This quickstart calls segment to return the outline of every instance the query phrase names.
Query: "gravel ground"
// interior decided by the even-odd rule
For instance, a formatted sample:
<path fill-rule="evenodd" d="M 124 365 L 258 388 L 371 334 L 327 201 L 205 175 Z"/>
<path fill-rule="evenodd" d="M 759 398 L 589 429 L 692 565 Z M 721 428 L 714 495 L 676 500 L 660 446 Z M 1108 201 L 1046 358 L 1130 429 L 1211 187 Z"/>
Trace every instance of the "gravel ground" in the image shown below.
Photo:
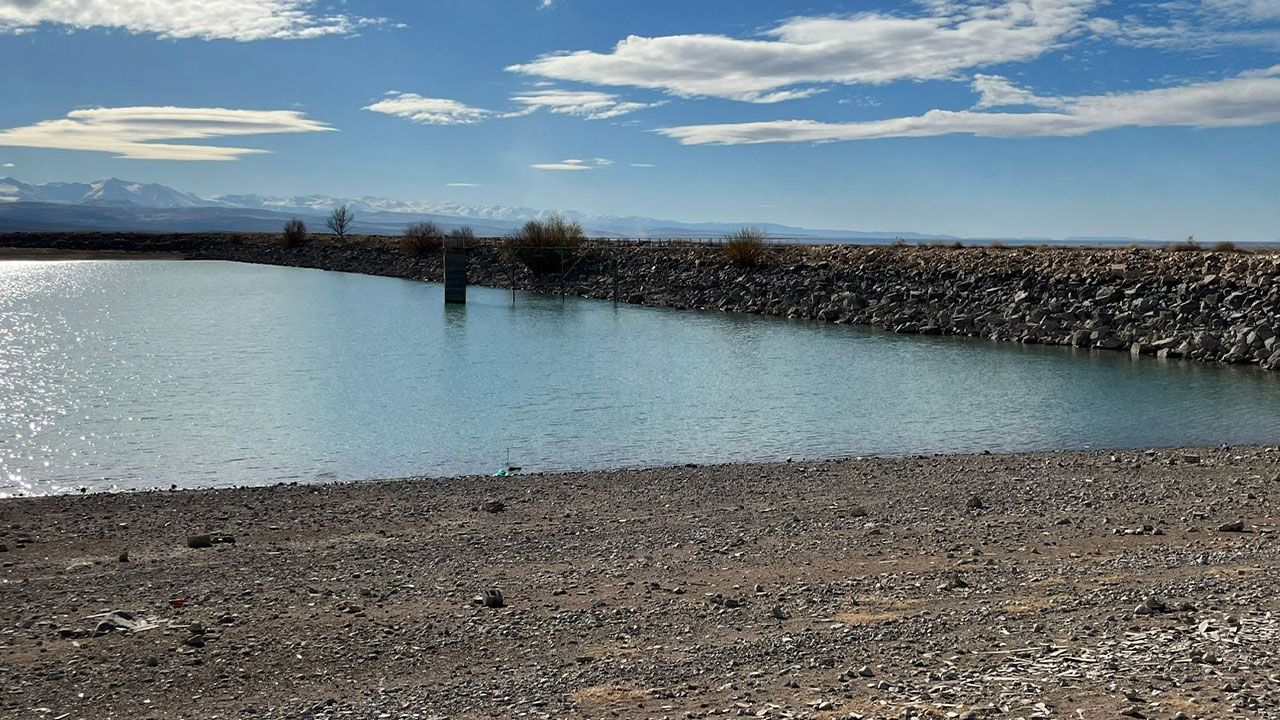
<path fill-rule="evenodd" d="M 0 716 L 7 718 L 671 718 L 733 716 L 816 718 L 1280 718 L 1280 517 L 1280 447 L 966 456 L 673 468 L 568 474 L 0 500 Z M 205 533 L 231 542 L 188 548 L 188 536 Z M 474 598 L 496 588 L 506 606 L 485 608 Z"/>

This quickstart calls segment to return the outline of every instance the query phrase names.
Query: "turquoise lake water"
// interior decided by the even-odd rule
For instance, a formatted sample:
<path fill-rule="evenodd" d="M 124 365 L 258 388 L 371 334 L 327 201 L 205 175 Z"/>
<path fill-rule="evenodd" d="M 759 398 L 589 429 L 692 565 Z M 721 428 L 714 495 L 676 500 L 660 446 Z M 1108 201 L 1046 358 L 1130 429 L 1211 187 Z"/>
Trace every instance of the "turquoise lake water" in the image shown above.
<path fill-rule="evenodd" d="M 490 473 L 511 462 L 527 471 L 893 454 L 1280 442 L 1280 375 L 1249 368 L 1131 358 L 1127 355 L 936 337 L 900 336 L 841 326 L 749 316 L 663 310 L 540 296 L 471 287 L 468 306 L 445 309 L 440 285 L 339 273 L 216 262 L 146 261 L 0 262 L 0 495 L 161 487 L 193 487 Z"/>

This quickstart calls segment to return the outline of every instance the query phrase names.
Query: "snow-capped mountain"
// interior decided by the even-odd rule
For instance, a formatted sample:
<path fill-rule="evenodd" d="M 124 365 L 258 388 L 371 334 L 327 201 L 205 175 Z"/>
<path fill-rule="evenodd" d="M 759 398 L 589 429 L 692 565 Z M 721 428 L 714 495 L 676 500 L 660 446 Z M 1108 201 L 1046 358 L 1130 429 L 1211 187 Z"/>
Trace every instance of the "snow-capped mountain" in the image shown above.
<path fill-rule="evenodd" d="M 112 178 L 90 183 L 48 183 L 40 185 L 31 185 L 12 178 L 2 178 L 0 182 L 0 202 L 28 202 L 97 205 L 135 205 L 141 207 L 162 208 L 209 207 L 218 203 L 154 183 L 138 183 Z"/>
<path fill-rule="evenodd" d="M 345 204 L 358 212 L 396 213 L 449 216 L 509 222 L 521 222 L 544 218 L 556 211 L 536 210 L 532 208 L 496 205 L 474 205 L 445 201 L 413 201 L 373 196 L 357 198 L 340 198 L 322 195 L 290 196 L 284 197 L 251 195 L 219 195 L 210 199 L 223 206 L 258 209 L 289 213 L 327 213 L 334 208 Z M 630 222 L 650 225 L 663 222 L 649 218 L 617 218 L 610 216 L 595 216 L 573 211 L 561 211 L 562 215 L 579 221 Z"/>
<path fill-rule="evenodd" d="M 0 230 L 71 229 L 126 230 L 165 232 L 183 231 L 274 232 L 292 215 L 303 219 L 317 231 L 324 227 L 324 217 L 334 208 L 346 204 L 356 211 L 355 233 L 399 234 L 407 224 L 430 219 L 448 229 L 469 224 L 480 235 L 503 235 L 528 220 L 545 218 L 554 211 L 499 205 L 471 205 L 454 202 L 404 200 L 380 197 L 342 198 L 322 195 L 270 196 L 251 194 L 228 194 L 206 198 L 153 183 L 141 183 L 112 178 L 90 183 L 65 183 L 27 184 L 10 177 L 0 179 Z M 739 222 L 690 223 L 644 217 L 595 215 L 572 211 L 560 211 L 564 216 L 581 223 L 588 234 L 600 237 L 673 237 L 700 238 L 717 237 L 742 226 Z M 760 226 L 776 238 L 885 241 L 900 238 L 911 240 L 956 239 L 950 236 L 891 231 L 816 230 L 764 223 Z"/>

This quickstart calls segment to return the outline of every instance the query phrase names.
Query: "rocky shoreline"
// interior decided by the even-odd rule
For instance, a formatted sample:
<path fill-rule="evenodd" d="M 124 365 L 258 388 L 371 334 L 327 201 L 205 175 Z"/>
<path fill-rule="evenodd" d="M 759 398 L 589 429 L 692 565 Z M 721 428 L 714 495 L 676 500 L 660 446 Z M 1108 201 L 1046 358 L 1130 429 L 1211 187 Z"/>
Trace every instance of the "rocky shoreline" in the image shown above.
<path fill-rule="evenodd" d="M 1160 249 L 976 248 L 929 246 L 777 246 L 760 266 L 742 269 L 727 263 L 715 244 L 597 243 L 570 261 L 565 275 L 535 277 L 511 263 L 492 241 L 471 250 L 470 283 L 677 308 L 741 312 L 871 326 L 901 333 L 960 335 L 1006 341 L 1069 346 L 1280 369 L 1280 254 L 1164 250 Z M 411 256 L 397 250 L 397 238 L 317 239 L 299 248 L 284 248 L 271 236 L 28 233 L 0 235 L 0 247 L 178 253 L 187 257 L 303 267 L 433 281 L 443 280 L 442 263 L 437 255 Z"/>
<path fill-rule="evenodd" d="M 344 718 L 721 718 L 1149 718 L 1163 720 L 1280 717 L 1280 447 L 867 459 L 540 475 L 11 499 L 0 503 L 0 716 L 18 718 L 233 718 L 337 720 Z"/>

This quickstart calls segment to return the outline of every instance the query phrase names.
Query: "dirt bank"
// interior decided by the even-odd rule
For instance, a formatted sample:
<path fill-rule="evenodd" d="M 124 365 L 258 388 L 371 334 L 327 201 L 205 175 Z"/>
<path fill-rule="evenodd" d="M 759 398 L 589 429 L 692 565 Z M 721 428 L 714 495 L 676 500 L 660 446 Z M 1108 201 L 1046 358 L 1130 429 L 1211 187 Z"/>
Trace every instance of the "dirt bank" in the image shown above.
<path fill-rule="evenodd" d="M 1195 451 L 1027 454 L 663 469 L 575 474 L 7 500 L 0 503 L 0 618 L 0 716 L 19 718 L 136 718 L 841 717 L 1171 718 L 1280 717 L 1280 512 L 1280 447 Z M 229 533 L 236 542 L 189 549 L 188 534 Z M 506 606 L 495 610 L 472 604 L 488 588 L 502 591 Z"/>

